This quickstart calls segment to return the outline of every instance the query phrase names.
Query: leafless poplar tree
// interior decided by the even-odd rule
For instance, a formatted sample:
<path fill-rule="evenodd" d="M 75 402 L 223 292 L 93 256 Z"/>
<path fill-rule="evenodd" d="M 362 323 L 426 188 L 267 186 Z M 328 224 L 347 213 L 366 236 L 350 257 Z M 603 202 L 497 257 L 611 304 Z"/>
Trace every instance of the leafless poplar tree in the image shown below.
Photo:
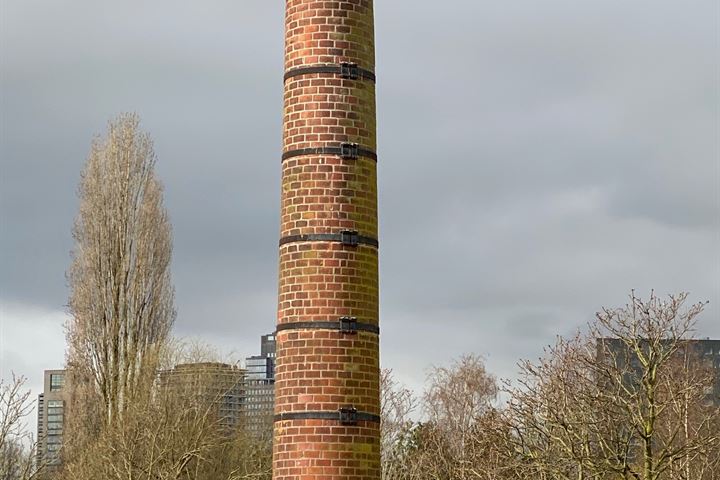
<path fill-rule="evenodd" d="M 94 141 L 82 175 L 79 189 L 80 209 L 73 232 L 75 243 L 72 265 L 68 273 L 71 292 L 69 303 L 71 318 L 67 326 L 68 348 L 68 364 L 75 393 L 84 389 L 80 396 L 97 395 L 101 405 L 101 416 L 108 425 L 122 420 L 123 412 L 134 398 L 147 392 L 154 376 L 159 352 L 174 320 L 174 294 L 170 279 L 171 241 L 170 223 L 162 200 L 162 187 L 155 174 L 155 155 L 150 137 L 139 130 L 139 117 L 133 114 L 123 114 L 109 124 L 107 135 Z"/>

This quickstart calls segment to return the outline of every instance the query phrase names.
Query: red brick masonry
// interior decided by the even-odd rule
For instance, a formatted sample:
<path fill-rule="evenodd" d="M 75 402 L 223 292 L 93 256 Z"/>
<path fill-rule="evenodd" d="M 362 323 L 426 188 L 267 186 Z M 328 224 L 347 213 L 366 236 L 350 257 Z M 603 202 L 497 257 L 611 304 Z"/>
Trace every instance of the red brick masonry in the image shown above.
<path fill-rule="evenodd" d="M 275 415 L 331 413 L 350 406 L 371 417 L 379 415 L 379 339 L 376 332 L 361 331 L 350 334 L 331 328 L 293 328 L 277 331 L 277 356 L 275 394 Z M 294 241 L 280 246 L 278 325 L 302 322 L 338 322 L 341 317 L 356 317 L 359 323 L 378 325 L 378 250 L 370 244 L 348 245 L 335 241 Z M 365 155 L 346 159 L 337 154 L 308 153 L 285 159 L 282 166 L 281 238 L 310 234 L 335 234 L 348 230 L 377 240 L 377 161 Z M 334 71 L 300 74 L 285 79 L 283 138 L 283 153 L 310 148 L 338 147 L 344 143 L 354 143 L 367 152 L 376 152 L 375 84 L 369 77 L 347 78 Z M 353 425 L 344 424 L 338 419 L 297 418 L 275 421 L 273 471 L 274 480 L 380 480 L 380 435 L 378 422 L 362 420 Z M 374 73 L 373 0 L 320 1 L 316 0 L 286 0 L 285 72 L 300 68 L 349 64 Z"/>

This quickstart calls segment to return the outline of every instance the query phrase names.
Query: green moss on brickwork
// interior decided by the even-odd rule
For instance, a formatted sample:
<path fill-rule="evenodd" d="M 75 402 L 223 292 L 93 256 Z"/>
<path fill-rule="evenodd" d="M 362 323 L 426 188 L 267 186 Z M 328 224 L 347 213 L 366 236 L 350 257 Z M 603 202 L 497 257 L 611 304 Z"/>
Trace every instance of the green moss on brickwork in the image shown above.
<path fill-rule="evenodd" d="M 359 371 L 360 367 L 360 365 L 353 363 L 344 363 L 343 367 L 345 371 L 350 372 L 354 372 Z"/>
<path fill-rule="evenodd" d="M 366 453 L 371 453 L 375 451 L 374 445 L 370 443 L 364 443 L 356 442 L 351 444 L 352 448 L 355 452 Z M 366 467 L 371 464 L 368 462 L 364 462 Z"/>

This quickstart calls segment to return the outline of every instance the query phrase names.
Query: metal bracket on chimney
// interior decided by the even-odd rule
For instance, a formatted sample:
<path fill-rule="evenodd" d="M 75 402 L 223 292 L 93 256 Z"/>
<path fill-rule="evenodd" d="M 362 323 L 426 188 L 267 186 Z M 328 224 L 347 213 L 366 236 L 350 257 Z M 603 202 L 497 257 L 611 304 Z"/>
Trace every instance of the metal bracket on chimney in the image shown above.
<path fill-rule="evenodd" d="M 356 143 L 342 143 L 340 148 L 341 148 L 340 156 L 344 159 L 356 160 L 359 156 L 359 145 Z"/>
<path fill-rule="evenodd" d="M 354 407 L 339 408 L 339 422 L 343 425 L 356 425 L 358 421 L 358 410 Z"/>
<path fill-rule="evenodd" d="M 360 77 L 359 67 L 356 63 L 344 62 L 340 64 L 340 75 L 342 78 L 356 80 Z"/>
<path fill-rule="evenodd" d="M 359 233 L 357 231 L 345 230 L 340 233 L 340 240 L 343 245 L 351 246 L 355 247 L 359 245 L 360 241 Z"/>
<path fill-rule="evenodd" d="M 341 317 L 340 320 L 340 332 L 344 334 L 356 334 L 358 331 L 358 322 L 356 317 Z"/>

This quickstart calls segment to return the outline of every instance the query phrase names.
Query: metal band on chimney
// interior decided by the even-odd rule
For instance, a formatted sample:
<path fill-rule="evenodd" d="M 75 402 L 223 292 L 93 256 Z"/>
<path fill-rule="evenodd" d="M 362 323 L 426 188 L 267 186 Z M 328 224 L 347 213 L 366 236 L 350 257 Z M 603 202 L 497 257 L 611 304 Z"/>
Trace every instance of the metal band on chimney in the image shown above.
<path fill-rule="evenodd" d="M 371 71 L 361 68 L 357 64 L 351 63 L 343 63 L 334 65 L 319 65 L 295 68 L 287 71 L 284 75 L 284 81 L 297 76 L 322 73 L 337 74 L 342 78 L 356 80 L 361 79 L 368 80 L 372 82 L 376 82 L 376 75 Z"/>
<path fill-rule="evenodd" d="M 373 333 L 379 335 L 380 329 L 378 325 L 359 322 L 354 317 L 344 317 L 337 322 L 319 321 L 313 321 L 295 322 L 278 324 L 276 328 L 276 332 L 288 330 L 311 329 L 336 330 L 348 334 L 353 334 L 359 331 Z"/>
<path fill-rule="evenodd" d="M 357 411 L 348 411 L 351 409 L 341 409 L 337 411 L 317 411 L 287 412 L 274 415 L 274 422 L 297 420 L 322 420 L 337 421 L 342 424 L 349 425 L 353 425 L 357 422 L 363 421 L 366 422 L 380 423 L 380 416 L 378 415 Z"/>
<path fill-rule="evenodd" d="M 378 160 L 377 153 L 370 149 L 351 144 L 342 144 L 339 146 L 330 146 L 298 149 L 288 151 L 282 154 L 282 161 L 298 156 L 309 155 L 334 155 L 339 156 L 345 159 L 356 159 L 359 157 L 364 157 L 376 161 Z"/>
<path fill-rule="evenodd" d="M 292 235 L 281 238 L 279 242 L 279 247 L 290 243 L 303 242 L 336 242 L 351 246 L 365 245 L 379 248 L 379 241 L 372 237 L 360 235 L 354 231 L 346 231 L 338 233 Z"/>

